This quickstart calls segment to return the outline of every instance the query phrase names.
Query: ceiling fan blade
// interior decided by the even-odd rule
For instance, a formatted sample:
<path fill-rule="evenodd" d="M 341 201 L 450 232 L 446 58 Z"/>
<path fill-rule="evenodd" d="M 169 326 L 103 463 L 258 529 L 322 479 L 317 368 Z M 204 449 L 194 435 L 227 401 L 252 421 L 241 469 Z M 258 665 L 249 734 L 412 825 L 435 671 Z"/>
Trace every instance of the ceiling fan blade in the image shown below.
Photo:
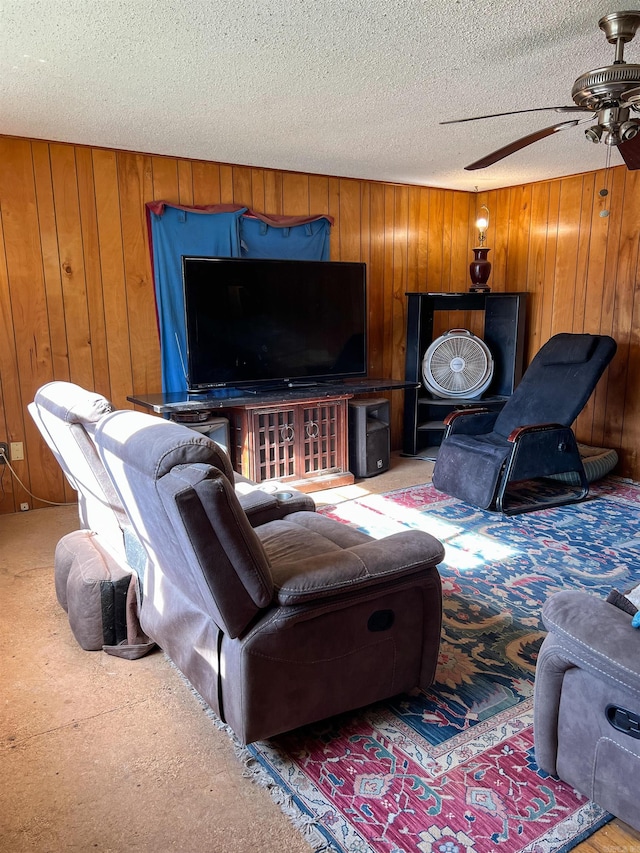
<path fill-rule="evenodd" d="M 640 169 L 640 132 L 634 138 L 617 146 L 620 153 L 624 160 L 626 165 L 629 170 L 635 170 Z"/>
<path fill-rule="evenodd" d="M 546 107 L 526 109 L 486 115 L 453 120 L 449 120 L 438 123 L 443 125 L 473 121 L 489 118 L 499 117 L 532 112 L 545 111 L 553 111 L 561 113 L 583 112 L 594 112 L 586 107 L 574 106 L 553 106 L 551 107 Z"/>
<path fill-rule="evenodd" d="M 483 158 L 465 167 L 465 170 L 475 170 L 485 168 L 514 153 L 527 146 L 554 134 L 559 131 L 576 125 L 580 122 L 576 119 L 559 123 L 528 135 L 517 140 L 495 151 Z"/>

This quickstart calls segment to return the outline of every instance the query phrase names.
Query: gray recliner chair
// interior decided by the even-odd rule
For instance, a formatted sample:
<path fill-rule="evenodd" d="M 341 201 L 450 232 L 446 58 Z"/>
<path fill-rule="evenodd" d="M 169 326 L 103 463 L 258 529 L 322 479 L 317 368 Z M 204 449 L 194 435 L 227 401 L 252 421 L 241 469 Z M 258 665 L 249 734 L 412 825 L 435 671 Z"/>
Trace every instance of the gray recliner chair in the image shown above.
<path fill-rule="evenodd" d="M 441 626 L 441 584 L 436 566 L 443 556 L 442 544 L 424 531 L 405 531 L 378 541 L 344 524 L 314 512 L 298 512 L 253 528 L 240 504 L 227 473 L 211 464 L 206 441 L 185 427 L 136 412 L 119 411 L 102 419 L 95 433 L 99 453 L 149 559 L 142 586 L 141 623 L 221 719 L 225 720 L 244 744 L 264 738 L 431 683 L 437 663 Z"/>
<path fill-rule="evenodd" d="M 139 591 L 138 580 L 144 575 L 147 558 L 111 480 L 98 454 L 94 439 L 96 424 L 114 408 L 105 397 L 69 382 L 53 381 L 39 388 L 28 410 L 70 484 L 77 492 L 80 529 L 64 536 L 57 545 L 55 559 L 55 582 L 58 601 L 67 613 L 71 629 L 78 643 L 86 650 L 103 650 L 118 656 L 133 658 L 142 656 L 155 647 L 141 631 L 137 616 Z M 266 484 L 263 488 L 233 472 L 229 458 L 219 445 L 198 433 L 192 432 L 199 440 L 199 459 L 220 467 L 235 485 L 241 505 L 252 524 L 260 524 L 296 511 L 316 509 L 312 498 L 294 489 Z"/>
<path fill-rule="evenodd" d="M 95 425 L 114 408 L 104 396 L 64 381 L 53 381 L 39 388 L 28 410 L 70 484 L 77 492 L 80 529 L 63 536 L 57 545 L 54 562 L 54 576 L 57 599 L 67 614 L 72 634 L 84 650 L 103 650 L 111 654 L 132 659 L 145 655 L 155 647 L 140 627 L 138 617 L 138 574 L 142 573 L 146 558 L 114 487 L 99 457 L 93 438 Z"/>
<path fill-rule="evenodd" d="M 100 533 L 104 546 L 125 561 L 125 534 L 131 527 L 113 486 L 98 455 L 92 436 L 97 422 L 106 414 L 113 411 L 113 406 L 104 396 L 84 389 L 70 382 L 54 381 L 43 386 L 37 391 L 33 401 L 27 407 L 43 438 L 55 457 L 71 487 L 77 492 L 80 528 Z"/>
<path fill-rule="evenodd" d="M 536 762 L 541 769 L 558 777 L 604 808 L 640 831 L 640 631 L 631 626 L 631 615 L 594 595 L 578 591 L 562 591 L 551 596 L 543 607 L 543 621 L 549 632 L 542 645 L 537 660 L 534 695 L 534 730 Z"/>
<path fill-rule="evenodd" d="M 114 410 L 112 404 L 103 396 L 66 381 L 54 381 L 40 387 L 28 409 L 46 442 L 56 458 L 70 484 L 77 491 L 81 527 L 100 532 L 106 545 L 123 555 L 122 537 L 130 528 L 130 524 L 96 450 L 93 438 L 96 424 L 104 415 Z M 252 524 L 261 524 L 297 511 L 315 509 L 315 503 L 310 496 L 288 486 L 273 483 L 257 484 L 233 471 L 229 458 L 224 450 L 211 439 L 207 439 L 211 454 L 211 463 L 223 469 L 235 486 L 240 501 Z"/>

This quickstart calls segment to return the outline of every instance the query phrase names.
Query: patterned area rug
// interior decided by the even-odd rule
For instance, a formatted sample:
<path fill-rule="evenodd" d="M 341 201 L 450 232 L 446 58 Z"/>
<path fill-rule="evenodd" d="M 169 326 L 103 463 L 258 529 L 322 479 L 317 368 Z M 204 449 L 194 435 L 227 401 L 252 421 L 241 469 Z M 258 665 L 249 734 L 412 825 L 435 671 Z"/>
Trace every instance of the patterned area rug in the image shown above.
<path fill-rule="evenodd" d="M 426 530 L 445 543 L 446 557 L 441 569 L 444 594 L 443 636 L 435 684 L 427 691 L 404 696 L 248 747 L 250 768 L 300 828 L 316 852 L 361 853 L 556 853 L 569 850 L 609 820 L 611 815 L 536 767 L 533 744 L 532 699 L 536 656 L 545 633 L 540 618 L 541 604 L 555 591 L 571 588 L 606 596 L 613 587 L 623 591 L 640 582 L 640 487 L 611 477 L 593 486 L 590 499 L 584 503 L 508 518 L 476 509 L 444 496 L 428 485 L 357 499 L 322 511 L 379 538 L 407 527 Z"/>

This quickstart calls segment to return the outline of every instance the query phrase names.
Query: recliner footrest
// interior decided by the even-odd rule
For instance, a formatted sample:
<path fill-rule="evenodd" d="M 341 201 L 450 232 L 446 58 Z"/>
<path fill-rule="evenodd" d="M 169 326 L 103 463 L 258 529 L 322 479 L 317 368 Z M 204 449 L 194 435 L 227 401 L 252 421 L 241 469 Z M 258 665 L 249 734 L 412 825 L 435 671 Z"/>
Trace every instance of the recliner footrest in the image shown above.
<path fill-rule="evenodd" d="M 98 536 L 91 531 L 79 530 L 63 536 L 56 548 L 54 566 L 56 595 L 60 604 L 67 613 L 72 633 L 81 647 L 86 650 L 102 650 L 116 656 L 134 659 L 141 657 L 156 647 L 143 632 L 138 621 L 136 596 L 137 576 L 132 572 L 126 571 L 111 554 L 100 545 Z"/>

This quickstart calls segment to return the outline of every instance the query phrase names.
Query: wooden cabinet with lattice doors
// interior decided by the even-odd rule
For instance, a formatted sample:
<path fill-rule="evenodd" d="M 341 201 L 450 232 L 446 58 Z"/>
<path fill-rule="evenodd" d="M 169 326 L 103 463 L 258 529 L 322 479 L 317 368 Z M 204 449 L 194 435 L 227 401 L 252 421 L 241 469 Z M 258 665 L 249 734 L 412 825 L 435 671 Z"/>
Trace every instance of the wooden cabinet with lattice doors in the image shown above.
<path fill-rule="evenodd" d="M 351 395 L 340 396 L 271 405 L 249 404 L 227 410 L 232 432 L 233 461 L 236 471 L 257 482 L 279 480 L 306 492 L 353 483 L 354 479 L 348 468 L 347 402 Z"/>

